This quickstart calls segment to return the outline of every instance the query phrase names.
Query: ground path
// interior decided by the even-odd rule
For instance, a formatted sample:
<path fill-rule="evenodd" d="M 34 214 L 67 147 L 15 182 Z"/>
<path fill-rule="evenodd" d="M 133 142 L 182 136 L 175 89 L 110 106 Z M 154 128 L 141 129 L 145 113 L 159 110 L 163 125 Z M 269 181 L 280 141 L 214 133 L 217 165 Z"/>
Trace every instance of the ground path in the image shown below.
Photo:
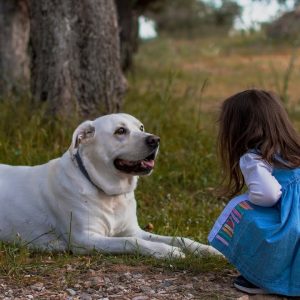
<path fill-rule="evenodd" d="M 271 296 L 255 296 L 250 297 L 244 294 L 237 292 L 232 286 L 232 280 L 236 275 L 235 271 L 231 270 L 226 271 L 222 274 L 211 272 L 207 272 L 197 275 L 187 271 L 174 271 L 152 266 L 130 266 L 122 264 L 108 264 L 110 263 L 87 269 L 81 270 L 72 265 L 65 265 L 60 267 L 56 267 L 50 272 L 48 271 L 44 274 L 34 272 L 21 275 L 16 278 L 0 277 L 0 299 L 12 299 L 16 300 L 21 299 L 76 299 L 89 300 L 93 299 L 112 300 L 125 300 L 186 299 L 224 299 L 257 300 L 288 299 Z"/>

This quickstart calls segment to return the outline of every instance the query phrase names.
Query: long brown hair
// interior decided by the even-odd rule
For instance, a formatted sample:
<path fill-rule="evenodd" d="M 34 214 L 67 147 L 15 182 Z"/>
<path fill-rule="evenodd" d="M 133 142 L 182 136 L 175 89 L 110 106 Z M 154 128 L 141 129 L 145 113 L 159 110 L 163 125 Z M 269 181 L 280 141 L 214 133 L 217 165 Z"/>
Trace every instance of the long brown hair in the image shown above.
<path fill-rule="evenodd" d="M 228 98 L 223 102 L 219 119 L 218 149 L 221 162 L 223 168 L 224 178 L 222 195 L 230 197 L 234 196 L 240 192 L 245 184 L 244 179 L 239 166 L 239 161 L 242 155 L 251 149 L 255 149 L 259 151 L 261 158 L 270 164 L 280 168 L 294 168 L 300 166 L 300 139 L 292 125 L 285 110 L 282 105 L 279 97 L 272 93 L 263 90 L 253 89 L 249 89 L 234 95 Z M 280 154 L 280 161 L 275 159 L 276 154 Z"/>

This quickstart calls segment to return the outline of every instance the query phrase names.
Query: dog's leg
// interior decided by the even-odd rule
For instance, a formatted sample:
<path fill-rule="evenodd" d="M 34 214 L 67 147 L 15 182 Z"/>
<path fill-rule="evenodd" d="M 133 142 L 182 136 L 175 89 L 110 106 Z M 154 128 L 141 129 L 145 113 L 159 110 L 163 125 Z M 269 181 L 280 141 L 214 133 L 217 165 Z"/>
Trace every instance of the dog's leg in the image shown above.
<path fill-rule="evenodd" d="M 142 239 L 155 242 L 162 243 L 173 246 L 181 248 L 182 250 L 186 250 L 197 255 L 208 255 L 206 254 L 223 255 L 218 251 L 216 250 L 212 247 L 208 245 L 202 244 L 187 238 L 179 237 L 163 236 L 155 234 L 150 233 L 141 229 L 137 232 L 136 236 Z"/>
<path fill-rule="evenodd" d="M 153 256 L 157 258 L 162 258 L 179 257 L 184 258 L 185 256 L 181 249 L 173 246 L 152 241 L 148 241 L 135 237 L 112 237 L 94 236 L 91 240 L 90 238 L 77 240 L 76 242 L 72 242 L 70 249 L 74 252 L 83 254 L 94 250 L 106 253 L 139 253 L 146 256 Z"/>

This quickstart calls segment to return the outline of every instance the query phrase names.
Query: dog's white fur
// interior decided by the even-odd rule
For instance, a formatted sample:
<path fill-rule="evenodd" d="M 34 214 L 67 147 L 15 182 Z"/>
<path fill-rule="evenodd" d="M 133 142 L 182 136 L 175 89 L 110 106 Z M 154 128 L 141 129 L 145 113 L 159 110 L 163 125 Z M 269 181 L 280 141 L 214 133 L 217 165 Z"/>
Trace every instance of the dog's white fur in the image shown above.
<path fill-rule="evenodd" d="M 11 242 L 19 240 L 30 246 L 40 249 L 61 251 L 70 250 L 76 253 L 86 253 L 94 249 L 105 253 L 132 253 L 137 251 L 144 255 L 150 255 L 160 258 L 171 256 L 184 257 L 183 249 L 197 254 L 210 253 L 219 254 L 216 250 L 210 247 L 185 238 L 162 236 L 146 232 L 139 227 L 136 214 L 136 201 L 134 195 L 138 177 L 120 172 L 115 167 L 113 162 L 117 157 L 128 160 L 140 160 L 146 157 L 149 151 L 146 146 L 145 138 L 151 134 L 141 131 L 141 122 L 128 114 L 113 114 L 101 117 L 93 121 L 87 121 L 83 123 L 75 130 L 70 148 L 62 157 L 52 160 L 45 164 L 31 167 L 27 166 L 18 166 L 0 165 L 0 240 Z M 81 172 L 74 158 L 75 151 L 79 152 L 85 167 L 92 181 L 98 188 L 93 185 Z M 127 129 L 127 133 L 123 135 L 114 134 L 116 129 L 121 126 Z"/>

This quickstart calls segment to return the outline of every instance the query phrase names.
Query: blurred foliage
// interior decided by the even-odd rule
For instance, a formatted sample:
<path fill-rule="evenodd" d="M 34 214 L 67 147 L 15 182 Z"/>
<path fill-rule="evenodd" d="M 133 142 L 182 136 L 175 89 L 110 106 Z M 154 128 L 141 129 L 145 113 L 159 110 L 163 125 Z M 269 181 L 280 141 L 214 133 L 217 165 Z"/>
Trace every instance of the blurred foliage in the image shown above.
<path fill-rule="evenodd" d="M 285 5 L 288 1 L 289 3 L 289 0 L 277 0 L 279 4 Z M 300 4 L 300 0 L 294 0 L 294 5 L 295 7 Z M 267 1 L 269 0 L 265 0 L 263 1 Z M 263 0 L 258 0 L 261 1 Z"/>
<path fill-rule="evenodd" d="M 148 12 L 144 14 L 156 22 L 156 28 L 159 33 L 165 33 L 171 36 L 185 36 L 190 38 L 199 36 L 215 34 L 221 34 L 228 33 L 232 26 L 235 18 L 241 14 L 241 8 L 236 1 L 230 0 L 222 0 L 220 7 L 207 2 L 195 0 L 166 0 L 162 1 L 154 1 Z"/>
<path fill-rule="evenodd" d="M 295 46 L 297 43 L 299 46 L 300 38 L 300 6 L 298 7 L 297 7 L 292 11 L 287 12 L 282 15 L 274 21 L 267 26 L 266 27 L 266 31 L 269 37 L 273 39 L 279 39 L 283 40 L 284 39 L 294 41 Z"/>

